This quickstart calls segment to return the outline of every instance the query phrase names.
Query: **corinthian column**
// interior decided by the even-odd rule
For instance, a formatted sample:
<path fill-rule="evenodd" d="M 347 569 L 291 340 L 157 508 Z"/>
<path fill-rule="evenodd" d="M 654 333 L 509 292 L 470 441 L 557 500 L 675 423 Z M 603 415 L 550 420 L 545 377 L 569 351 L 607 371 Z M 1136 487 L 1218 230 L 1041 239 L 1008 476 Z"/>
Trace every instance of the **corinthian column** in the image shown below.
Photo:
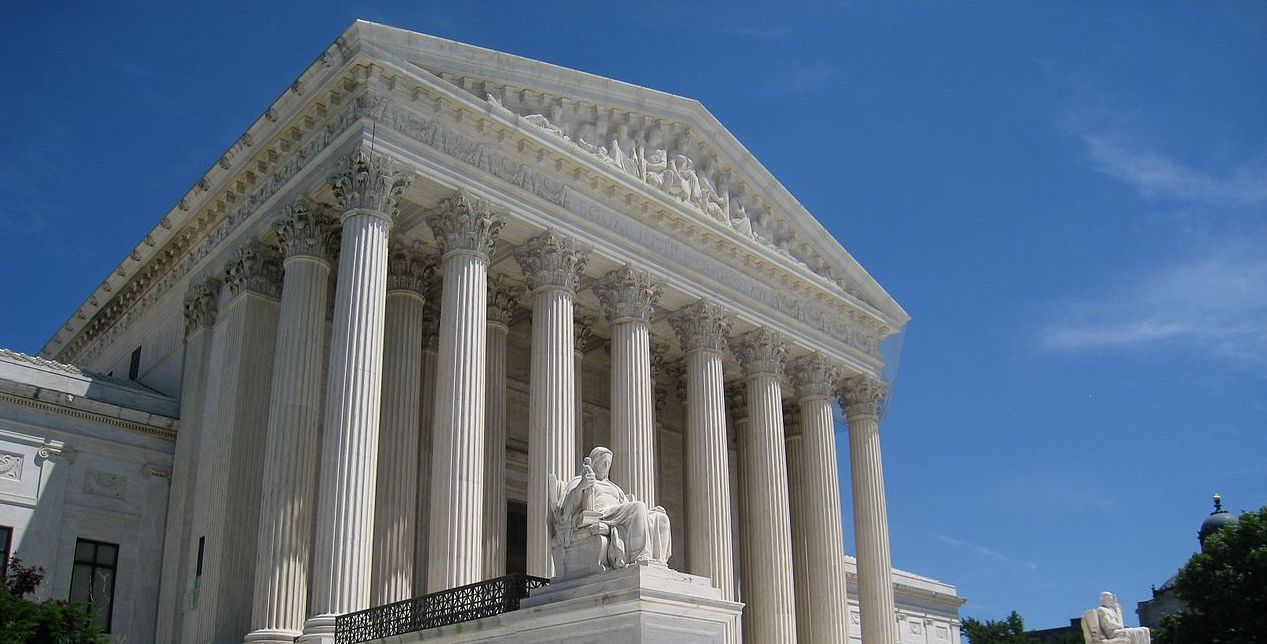
<path fill-rule="evenodd" d="M 810 508 L 818 508 L 818 496 L 811 494 L 805 483 L 804 443 L 802 439 L 798 408 L 790 406 L 784 410 L 785 447 L 788 475 L 788 482 L 796 614 L 797 641 L 808 643 L 814 641 L 812 635 L 812 619 L 814 599 L 808 583 L 811 563 L 807 555 L 806 532 L 810 519 L 806 516 Z"/>
<path fill-rule="evenodd" d="M 487 279 L 488 260 L 504 222 L 490 211 L 488 203 L 459 191 L 428 216 L 428 223 L 442 249 L 441 271 L 443 278 L 432 445 L 427 592 L 434 592 L 472 583 L 482 580 L 484 494 Z"/>
<path fill-rule="evenodd" d="M 653 412 L 649 318 L 660 295 L 660 287 L 652 283 L 650 274 L 627 265 L 605 275 L 594 287 L 595 293 L 604 306 L 607 318 L 612 323 L 611 342 L 612 360 L 611 377 L 611 447 L 615 455 L 615 468 L 628 483 L 627 491 L 650 507 L 656 506 L 656 451 Z"/>
<path fill-rule="evenodd" d="M 342 229 L 326 394 L 319 488 L 312 604 L 313 617 L 305 625 L 305 639 L 314 642 L 333 638 L 334 616 L 368 607 L 370 597 L 372 537 L 381 400 L 383 342 L 389 233 L 398 211 L 397 200 L 412 180 L 407 174 L 395 172 L 388 159 L 370 156 L 362 149 L 342 160 L 342 172 L 331 180 L 331 189 L 342 210 Z"/>
<path fill-rule="evenodd" d="M 717 305 L 704 300 L 683 308 L 669 317 L 669 322 L 678 335 L 685 354 L 687 425 L 686 431 L 687 475 L 688 563 L 692 574 L 708 577 L 726 601 L 734 598 L 732 523 L 722 358 L 722 351 L 733 322 L 732 318 Z"/>
<path fill-rule="evenodd" d="M 577 279 L 587 260 L 589 250 L 579 248 L 574 240 L 551 229 L 529 240 L 516 251 L 516 257 L 533 290 L 530 390 L 527 567 L 528 574 L 551 578 L 553 570 L 549 547 L 547 474 L 566 480 L 580 467 L 576 461 L 576 418 L 573 307 Z"/>
<path fill-rule="evenodd" d="M 812 643 L 847 641 L 849 619 L 846 569 L 832 410 L 832 396 L 842 371 L 819 353 L 797 358 L 792 365 L 791 371 L 799 403 L 803 483 L 806 491 L 813 491 L 814 503 L 794 518 L 804 539 L 808 576 L 806 580 L 797 580 L 798 585 L 806 584 L 808 596 L 814 600 L 814 612 L 810 630 Z"/>
<path fill-rule="evenodd" d="M 374 525 L 371 604 L 381 605 L 412 598 L 415 542 L 420 400 L 417 394 L 421 386 L 422 350 L 421 339 L 424 325 L 424 294 L 432 268 L 416 245 L 393 244 L 389 249 L 385 318 L 383 379 Z"/>
<path fill-rule="evenodd" d="M 335 221 L 319 207 L 300 201 L 291 206 L 275 227 L 284 261 L 280 313 L 268 417 L 262 504 L 260 515 L 251 627 L 246 642 L 290 643 L 301 633 L 305 617 L 312 538 L 313 500 L 315 496 L 321 402 L 321 373 L 331 259 L 330 244 Z"/>
<path fill-rule="evenodd" d="M 749 519 L 743 527 L 743 549 L 752 554 L 743 558 L 751 567 L 745 571 L 745 587 L 744 633 L 747 640 L 758 644 L 796 642 L 795 601 L 791 546 L 791 532 L 782 404 L 780 380 L 786 360 L 787 345 L 784 338 L 764 328 L 744 334 L 730 344 L 744 369 L 749 418 L 745 434 L 740 436 L 740 450 L 744 473 L 741 492 Z"/>
<path fill-rule="evenodd" d="M 486 447 L 485 470 L 483 576 L 487 579 L 506 575 L 507 508 L 506 475 L 506 355 L 508 328 L 518 311 L 519 306 L 517 301 L 518 285 L 503 278 L 494 277 L 489 280 L 488 295 L 486 372 L 487 376 L 486 411 Z"/>
<path fill-rule="evenodd" d="M 860 612 L 863 641 L 881 644 L 894 644 L 898 641 L 892 580 L 891 561 L 882 462 L 878 430 L 879 411 L 888 393 L 888 386 L 873 375 L 861 374 L 844 379 L 840 393 L 848 422 L 858 574 Z"/>
<path fill-rule="evenodd" d="M 584 377 L 583 366 L 586 349 L 592 339 L 593 325 L 598 317 L 586 313 L 578 307 L 574 312 L 574 330 L 575 382 L 574 386 L 576 435 L 576 454 L 573 461 L 579 464 L 591 448 L 599 444 L 596 434 L 597 428 L 584 425 L 583 386 Z"/>

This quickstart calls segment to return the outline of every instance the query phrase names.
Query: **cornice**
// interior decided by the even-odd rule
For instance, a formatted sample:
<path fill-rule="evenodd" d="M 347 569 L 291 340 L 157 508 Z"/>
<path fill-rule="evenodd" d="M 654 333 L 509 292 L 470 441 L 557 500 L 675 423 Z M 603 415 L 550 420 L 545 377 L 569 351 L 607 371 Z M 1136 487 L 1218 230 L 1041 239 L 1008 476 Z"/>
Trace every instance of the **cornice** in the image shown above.
<path fill-rule="evenodd" d="M 164 419 L 168 421 L 162 427 L 131 421 L 114 416 L 61 405 L 0 391 L 0 402 L 36 409 L 42 411 L 113 426 L 125 430 L 173 442 L 176 440 L 176 428 L 179 422 L 174 419 Z"/>

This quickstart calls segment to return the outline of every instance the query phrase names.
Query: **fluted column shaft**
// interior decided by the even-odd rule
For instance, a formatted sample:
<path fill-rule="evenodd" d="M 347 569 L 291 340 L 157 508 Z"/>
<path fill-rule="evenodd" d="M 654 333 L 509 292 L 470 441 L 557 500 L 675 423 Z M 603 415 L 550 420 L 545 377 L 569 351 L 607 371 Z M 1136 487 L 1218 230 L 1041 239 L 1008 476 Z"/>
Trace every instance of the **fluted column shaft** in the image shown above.
<path fill-rule="evenodd" d="M 323 250 L 292 247 L 283 242 L 283 249 L 291 249 L 285 261 L 279 324 L 268 421 L 262 506 L 260 516 L 251 632 L 246 639 L 257 642 L 291 642 L 301 632 L 305 616 L 312 540 L 311 530 L 315 492 L 319 425 L 321 417 L 321 361 L 325 331 L 330 263 Z M 319 224 L 309 235 L 322 238 L 328 231 L 326 224 Z M 287 224 L 305 216 L 300 211 Z"/>
<path fill-rule="evenodd" d="M 485 442 L 487 279 L 488 259 L 502 223 L 489 212 L 488 204 L 461 192 L 444 202 L 428 221 L 443 250 L 441 268 L 443 272 L 432 445 L 428 548 L 428 593 L 481 581 L 483 575 Z"/>
<path fill-rule="evenodd" d="M 850 458 L 857 554 L 860 614 L 864 643 L 896 644 L 898 640 L 892 579 L 892 570 L 882 463 L 878 429 L 880 404 L 887 394 L 887 386 L 871 376 L 862 375 L 847 378 L 842 386 L 842 401 L 846 410 L 849 432 Z"/>
<path fill-rule="evenodd" d="M 744 524 L 742 547 L 752 554 L 744 559 L 752 566 L 744 573 L 744 632 L 746 641 L 758 644 L 776 644 L 796 642 L 796 615 L 791 542 L 791 529 L 780 378 L 786 355 L 784 340 L 764 329 L 760 329 L 744 335 L 731 345 L 746 372 L 746 394 L 749 416 L 746 432 L 740 439 L 744 474 L 741 494 L 750 520 Z"/>
<path fill-rule="evenodd" d="M 553 475 L 561 480 L 569 480 L 581 465 L 574 460 L 577 449 L 576 422 L 574 332 L 574 295 L 577 276 L 585 261 L 585 252 L 577 248 L 574 241 L 549 229 L 526 243 L 517 251 L 516 256 L 533 288 L 529 423 L 529 445 L 527 574 L 548 577 L 554 575 L 549 540 L 548 476 Z"/>
<path fill-rule="evenodd" d="M 510 285 L 490 280 L 488 313 L 486 333 L 487 341 L 486 364 L 487 383 L 486 398 L 486 448 L 485 471 L 483 575 L 486 579 L 506 575 L 507 505 L 506 482 L 506 399 L 507 387 L 506 358 L 508 327 L 516 305 Z"/>
<path fill-rule="evenodd" d="M 432 445 L 431 491 L 428 562 L 428 592 L 434 592 L 480 581 L 482 577 L 484 466 L 487 255 L 468 251 L 447 252 L 442 262 L 443 284 Z"/>
<path fill-rule="evenodd" d="M 354 211 L 344 215 L 327 386 L 318 509 L 313 610 L 319 615 L 336 615 L 367 608 L 370 600 L 371 554 L 381 400 L 383 341 L 386 284 L 387 244 L 391 220 L 383 214 L 373 211 Z"/>
<path fill-rule="evenodd" d="M 815 641 L 812 634 L 815 599 L 808 582 L 811 567 L 818 564 L 808 556 L 806 533 L 810 519 L 806 514 L 824 510 L 819 505 L 817 496 L 811 498 L 805 482 L 804 443 L 798 426 L 794 427 L 785 421 L 786 436 L 785 447 L 788 475 L 789 500 L 791 516 L 791 536 L 795 590 L 797 641 L 807 643 Z"/>
<path fill-rule="evenodd" d="M 659 296 L 659 288 L 652 284 L 648 273 L 626 266 L 606 275 L 595 287 L 595 292 L 606 307 L 607 317 L 612 324 L 611 339 L 611 447 L 614 453 L 614 465 L 627 482 L 627 491 L 652 508 L 656 503 L 656 449 L 651 372 L 651 350 L 649 328 L 650 314 Z"/>
<path fill-rule="evenodd" d="M 732 523 L 722 357 L 722 348 L 733 321 L 716 306 L 707 302 L 699 302 L 676 313 L 669 318 L 685 349 L 687 425 L 686 431 L 687 487 L 687 556 L 690 573 L 708 577 L 726 601 L 734 598 Z"/>
<path fill-rule="evenodd" d="M 291 207 L 286 217 L 276 225 L 280 245 L 285 255 L 279 320 L 268 418 L 262 503 L 260 514 L 251 631 L 245 641 L 288 643 L 301 633 L 306 613 L 317 468 L 319 427 L 321 416 L 321 381 L 331 257 L 327 245 L 332 223 L 328 216 L 300 202 Z"/>
<path fill-rule="evenodd" d="M 421 343 L 424 321 L 424 299 L 422 293 L 429 268 L 415 250 L 397 246 L 390 253 L 385 315 L 383 379 L 374 525 L 371 596 L 371 604 L 378 606 L 414 597 L 413 580 L 417 488 L 420 401 L 417 393 L 421 387 L 422 349 Z"/>
<path fill-rule="evenodd" d="M 424 311 L 424 328 L 422 342 L 422 360 L 420 400 L 419 441 L 417 457 L 418 467 L 416 509 L 414 589 L 421 593 L 427 586 L 429 532 L 428 528 L 431 484 L 431 443 L 433 432 L 438 350 L 440 282 L 433 273 Z"/>
<path fill-rule="evenodd" d="M 807 505 L 798 520 L 805 543 L 809 574 L 805 584 L 815 604 L 811 633 L 813 643 L 826 643 L 844 641 L 848 638 L 848 621 L 847 573 L 844 552 L 840 497 L 831 399 L 828 394 L 834 382 L 819 379 L 817 388 L 811 381 L 798 386 L 802 445 L 803 481 L 806 491 L 813 490 L 816 498 L 813 506 Z"/>

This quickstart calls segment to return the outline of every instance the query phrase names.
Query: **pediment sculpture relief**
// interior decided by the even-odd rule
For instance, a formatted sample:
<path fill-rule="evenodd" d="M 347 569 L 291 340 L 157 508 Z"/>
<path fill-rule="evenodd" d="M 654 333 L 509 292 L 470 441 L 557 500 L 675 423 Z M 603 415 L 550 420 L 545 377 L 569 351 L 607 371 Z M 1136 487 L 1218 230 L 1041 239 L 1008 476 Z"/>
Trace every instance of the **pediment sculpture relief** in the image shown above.
<path fill-rule="evenodd" d="M 743 196 L 730 190 L 718 171 L 704 171 L 692 157 L 679 152 L 671 153 L 660 129 L 648 129 L 639 137 L 632 136 L 627 126 L 613 127 L 610 135 L 599 132 L 598 123 L 566 122 L 564 112 L 556 105 L 549 109 L 550 115 L 540 113 L 521 115 L 508 108 L 496 94 L 487 94 L 487 99 L 494 111 L 521 120 L 555 136 L 608 164 L 671 196 L 715 221 L 727 224 L 741 235 L 773 248 L 790 259 L 810 265 L 792 252 L 794 244 L 791 236 L 760 235 L 746 209 Z"/>

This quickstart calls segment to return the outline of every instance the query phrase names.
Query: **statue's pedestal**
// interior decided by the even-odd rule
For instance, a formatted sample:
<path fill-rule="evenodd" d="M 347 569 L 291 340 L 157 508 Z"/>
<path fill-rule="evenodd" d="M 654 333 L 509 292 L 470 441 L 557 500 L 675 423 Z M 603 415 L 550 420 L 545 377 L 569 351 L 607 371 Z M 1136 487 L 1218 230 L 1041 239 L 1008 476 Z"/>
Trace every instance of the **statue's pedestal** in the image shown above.
<path fill-rule="evenodd" d="M 651 564 L 626 568 L 550 585 L 533 592 L 532 596 L 522 602 L 520 610 L 489 618 L 438 628 L 384 641 L 509 644 L 540 644 L 562 642 L 573 644 L 738 644 L 740 640 L 740 619 L 742 604 L 721 599 L 720 591 L 711 586 L 708 579 L 677 572 L 660 565 Z"/>

